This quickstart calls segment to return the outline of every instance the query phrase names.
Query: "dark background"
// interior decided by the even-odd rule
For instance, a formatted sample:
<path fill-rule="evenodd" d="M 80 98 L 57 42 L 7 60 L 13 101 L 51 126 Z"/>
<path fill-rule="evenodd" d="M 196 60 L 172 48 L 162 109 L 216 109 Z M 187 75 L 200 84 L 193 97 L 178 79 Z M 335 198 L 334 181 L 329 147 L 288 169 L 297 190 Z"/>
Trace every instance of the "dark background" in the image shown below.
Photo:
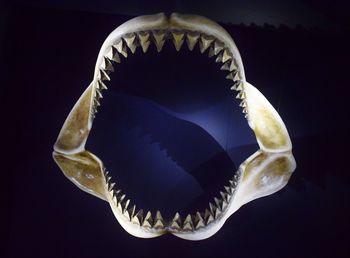
<path fill-rule="evenodd" d="M 1 190 L 2 216 L 2 238 L 1 257 L 165 257 L 349 257 L 349 217 L 350 213 L 349 196 L 348 139 L 349 127 L 348 122 L 349 24 L 346 17 L 350 10 L 343 1 L 269 1 L 263 5 L 257 1 L 214 1 L 214 3 L 202 1 L 123 1 L 16 1 L 2 3 L 0 37 L 2 130 L 3 134 Z M 207 240 L 196 242 L 185 241 L 169 235 L 154 239 L 140 239 L 130 236 L 119 226 L 107 204 L 81 191 L 65 178 L 51 157 L 52 147 L 62 125 L 72 106 L 91 80 L 98 51 L 106 36 L 117 26 L 136 15 L 155 13 L 159 11 L 193 13 L 204 15 L 217 21 L 232 35 L 242 55 L 248 81 L 257 87 L 277 109 L 290 132 L 297 168 L 288 185 L 278 193 L 247 204 L 232 216 L 218 233 Z M 169 43 L 161 54 L 157 54 L 153 46 L 145 56 L 139 52 L 125 60 L 116 71 L 95 121 L 87 146 L 102 159 L 121 187 L 135 201 L 154 211 L 159 208 L 169 217 L 178 209 L 184 214 L 194 208 L 202 209 L 244 159 L 258 148 L 239 109 L 223 73 L 214 61 L 199 53 L 198 49 L 176 53 Z"/>

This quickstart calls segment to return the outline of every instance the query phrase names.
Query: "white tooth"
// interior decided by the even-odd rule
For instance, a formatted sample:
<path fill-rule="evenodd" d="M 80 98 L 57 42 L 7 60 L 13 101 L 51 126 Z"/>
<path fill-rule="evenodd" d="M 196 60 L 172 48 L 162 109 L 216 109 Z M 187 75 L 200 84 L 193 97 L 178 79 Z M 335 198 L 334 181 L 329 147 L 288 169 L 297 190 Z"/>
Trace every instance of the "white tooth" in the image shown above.
<path fill-rule="evenodd" d="M 217 55 L 222 49 L 223 51 L 224 46 L 225 45 L 216 41 L 214 43 L 214 54 Z"/>
<path fill-rule="evenodd" d="M 230 62 L 227 62 L 223 64 L 220 69 L 223 70 L 230 71 L 230 67 L 228 66 L 230 66 Z"/>
<path fill-rule="evenodd" d="M 215 197 L 214 200 L 216 204 L 216 205 L 221 211 L 222 205 L 222 200 L 219 199 Z"/>
<path fill-rule="evenodd" d="M 245 108 L 246 106 L 246 102 L 244 100 L 240 102 L 242 103 L 239 104 L 239 106 Z"/>
<path fill-rule="evenodd" d="M 107 86 L 102 82 L 104 81 L 98 80 L 98 84 L 97 85 L 100 90 L 107 90 L 108 89 Z"/>
<path fill-rule="evenodd" d="M 154 37 L 157 50 L 159 53 L 162 49 L 165 41 L 165 32 L 163 31 L 154 31 L 153 33 L 153 37 Z"/>
<path fill-rule="evenodd" d="M 153 224 L 152 216 L 150 211 L 148 211 L 146 215 L 142 224 L 143 227 L 151 228 Z"/>
<path fill-rule="evenodd" d="M 235 81 L 234 80 L 235 73 L 234 75 L 234 73 L 236 72 L 232 72 L 228 74 L 225 78 L 231 80 Z"/>
<path fill-rule="evenodd" d="M 143 211 L 144 210 L 140 209 L 135 216 L 133 216 L 131 220 L 134 224 L 141 225 L 143 221 Z"/>
<path fill-rule="evenodd" d="M 174 217 L 170 226 L 172 228 L 179 230 L 181 229 L 181 218 L 179 214 L 180 213 L 176 213 Z"/>
<path fill-rule="evenodd" d="M 133 205 L 131 208 L 126 211 L 129 215 L 130 219 L 130 221 L 133 216 L 134 218 L 136 207 L 136 205 Z"/>
<path fill-rule="evenodd" d="M 229 60 L 233 58 L 232 57 L 228 50 L 229 49 L 225 49 L 223 52 L 222 62 L 224 63 Z"/>
<path fill-rule="evenodd" d="M 102 63 L 102 69 L 106 71 L 114 72 L 114 68 L 113 65 L 110 60 L 106 57 L 104 57 L 104 61 Z"/>
<path fill-rule="evenodd" d="M 183 230 L 193 230 L 193 224 L 192 219 L 190 214 L 188 214 L 183 224 Z"/>
<path fill-rule="evenodd" d="M 125 45 L 124 45 L 122 40 L 121 40 L 115 45 L 114 46 L 120 54 L 122 54 L 126 59 L 127 55 L 127 50 Z"/>
<path fill-rule="evenodd" d="M 242 83 L 240 81 L 236 81 L 236 82 L 231 88 L 231 90 L 242 91 L 243 90 Z"/>
<path fill-rule="evenodd" d="M 203 34 L 200 38 L 199 44 L 200 48 L 200 52 L 202 53 L 206 52 L 205 51 L 210 45 L 214 40 L 215 39 L 208 36 L 204 35 Z"/>
<path fill-rule="evenodd" d="M 239 92 L 236 96 L 237 99 L 244 99 L 245 97 L 245 96 L 244 92 Z"/>
<path fill-rule="evenodd" d="M 232 195 L 233 191 L 232 193 L 232 188 L 228 186 L 224 186 L 225 189 L 228 194 Z"/>
<path fill-rule="evenodd" d="M 242 112 L 245 114 L 249 113 L 248 112 L 246 108 L 243 108 Z"/>
<path fill-rule="evenodd" d="M 122 203 L 123 208 L 123 212 L 124 214 L 127 210 L 128 206 L 130 202 L 129 198 L 125 203 Z"/>
<path fill-rule="evenodd" d="M 199 212 L 197 212 L 195 218 L 195 228 L 197 229 L 203 227 L 205 227 L 205 224 L 203 219 Z"/>
<path fill-rule="evenodd" d="M 106 72 L 102 69 L 98 70 L 100 71 L 100 73 L 99 77 L 101 81 L 107 80 L 110 81 L 110 78 Z"/>
<path fill-rule="evenodd" d="M 95 93 L 96 91 L 96 98 L 100 99 L 103 98 L 103 97 L 99 89 L 96 88 Z"/>
<path fill-rule="evenodd" d="M 214 50 L 213 47 L 210 47 L 208 55 L 210 59 L 212 57 L 216 54 L 214 54 Z"/>
<path fill-rule="evenodd" d="M 180 32 L 174 32 L 176 31 L 172 32 L 173 39 L 173 43 L 177 51 L 179 51 L 180 50 L 182 45 L 184 41 L 184 33 Z"/>
<path fill-rule="evenodd" d="M 111 46 L 106 56 L 109 60 L 112 60 L 116 62 L 116 63 L 120 63 L 120 59 L 117 49 L 115 47 Z"/>
<path fill-rule="evenodd" d="M 211 212 L 207 209 L 205 210 L 204 219 L 206 224 L 209 224 L 212 220 L 213 222 L 214 218 Z"/>
<path fill-rule="evenodd" d="M 235 60 L 233 58 L 231 61 L 230 67 L 230 71 L 238 70 L 238 67 Z"/>
<path fill-rule="evenodd" d="M 149 38 L 150 34 L 147 32 L 141 32 L 137 35 L 139 35 L 139 39 L 143 52 L 146 53 L 149 47 L 150 43 Z"/>
<path fill-rule="evenodd" d="M 215 213 L 216 207 L 210 202 L 209 201 L 209 206 L 211 213 L 215 215 Z"/>
<path fill-rule="evenodd" d="M 192 51 L 197 42 L 199 38 L 199 34 L 195 33 L 187 33 L 186 41 L 188 46 L 189 50 Z"/>
<path fill-rule="evenodd" d="M 215 61 L 215 62 L 220 63 L 218 62 L 222 62 L 222 61 L 223 56 L 221 52 L 217 57 Z"/>
<path fill-rule="evenodd" d="M 220 190 L 220 194 L 224 202 L 225 200 L 227 203 L 228 199 L 228 195 L 225 193 L 221 191 Z"/>
<path fill-rule="evenodd" d="M 98 99 L 96 98 L 94 98 L 94 103 L 95 107 L 101 106 L 100 105 L 100 103 Z"/>
<path fill-rule="evenodd" d="M 221 214 L 221 212 L 219 208 L 218 207 L 215 211 L 214 217 L 215 217 L 216 220 Z"/>
<path fill-rule="evenodd" d="M 109 191 L 113 190 L 113 189 L 115 185 L 115 183 L 111 183 L 110 185 L 109 183 L 108 190 Z"/>
<path fill-rule="evenodd" d="M 162 217 L 160 211 L 157 211 L 156 214 L 154 228 L 164 228 L 164 222 Z"/>
<path fill-rule="evenodd" d="M 125 41 L 127 45 L 133 54 L 134 54 L 136 50 L 136 46 L 135 41 L 136 35 L 133 33 L 129 33 L 131 34 L 124 35 L 123 38 Z"/>

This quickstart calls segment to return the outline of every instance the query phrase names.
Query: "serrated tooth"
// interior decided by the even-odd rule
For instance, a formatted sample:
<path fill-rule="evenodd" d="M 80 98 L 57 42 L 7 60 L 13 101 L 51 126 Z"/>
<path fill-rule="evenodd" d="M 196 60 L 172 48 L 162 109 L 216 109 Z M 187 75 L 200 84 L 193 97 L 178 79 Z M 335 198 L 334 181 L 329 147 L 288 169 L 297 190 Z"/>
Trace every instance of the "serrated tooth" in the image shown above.
<path fill-rule="evenodd" d="M 235 83 L 231 88 L 232 90 L 241 91 L 243 90 L 242 82 L 240 81 L 236 81 Z"/>
<path fill-rule="evenodd" d="M 219 52 L 223 50 L 224 46 L 225 45 L 217 41 L 215 41 L 214 44 L 214 53 L 216 56 Z"/>
<path fill-rule="evenodd" d="M 128 201 L 127 199 L 125 203 L 121 203 L 123 210 L 123 212 L 124 214 L 127 209 L 130 202 L 129 198 Z"/>
<path fill-rule="evenodd" d="M 122 54 L 126 59 L 127 57 L 127 49 L 125 45 L 123 44 L 123 40 L 121 40 L 115 45 L 114 46 L 120 54 Z"/>
<path fill-rule="evenodd" d="M 102 63 L 102 69 L 105 71 L 114 72 L 114 68 L 113 65 L 110 60 L 106 57 L 104 57 L 104 59 Z"/>
<path fill-rule="evenodd" d="M 223 56 L 221 52 L 217 57 L 215 61 L 215 62 L 220 63 L 218 62 L 222 62 L 222 61 Z"/>
<path fill-rule="evenodd" d="M 200 227 L 205 227 L 205 223 L 204 220 L 199 212 L 197 212 L 195 218 L 195 229 L 202 228 Z"/>
<path fill-rule="evenodd" d="M 154 228 L 164 228 L 164 222 L 162 217 L 160 211 L 157 211 L 156 214 Z"/>
<path fill-rule="evenodd" d="M 200 38 L 199 44 L 200 48 L 200 52 L 203 53 L 204 53 L 207 48 L 208 50 L 208 48 L 214 40 L 214 38 L 204 35 L 203 34 Z"/>
<path fill-rule="evenodd" d="M 131 218 L 133 218 L 135 213 L 136 207 L 136 205 L 133 205 L 130 209 L 126 210 L 126 213 L 128 213 L 130 218 L 131 221 Z"/>
<path fill-rule="evenodd" d="M 115 185 L 114 181 L 113 183 L 109 184 L 108 187 L 108 191 L 114 190 L 113 189 Z"/>
<path fill-rule="evenodd" d="M 136 215 L 132 217 L 131 222 L 133 222 L 133 223 L 138 225 L 142 225 L 143 221 L 143 211 L 141 208 L 136 214 Z"/>
<path fill-rule="evenodd" d="M 229 80 L 230 80 L 234 81 L 234 77 L 237 72 L 235 71 L 230 73 L 225 77 L 225 78 Z"/>
<path fill-rule="evenodd" d="M 214 56 L 215 55 L 214 52 L 214 48 L 212 47 L 209 48 L 208 57 L 210 58 Z"/>
<path fill-rule="evenodd" d="M 210 201 L 209 203 L 209 207 L 212 214 L 214 215 L 215 213 L 216 208 L 215 205 L 213 205 Z"/>
<path fill-rule="evenodd" d="M 246 102 L 244 100 L 240 102 L 239 106 L 245 108 L 246 106 Z"/>
<path fill-rule="evenodd" d="M 114 61 L 114 62 L 119 63 L 121 62 L 120 59 L 117 49 L 113 46 L 111 46 L 106 56 L 108 59 Z"/>
<path fill-rule="evenodd" d="M 150 36 L 149 32 L 141 32 L 137 35 L 139 36 L 139 41 L 141 46 L 144 53 L 146 53 L 148 49 L 150 44 L 149 37 Z"/>
<path fill-rule="evenodd" d="M 232 188 L 228 186 L 224 186 L 224 187 L 226 191 L 229 195 L 232 195 L 233 191 L 232 192 L 233 189 Z"/>
<path fill-rule="evenodd" d="M 183 224 L 183 230 L 193 230 L 193 222 L 190 214 L 188 214 Z"/>
<path fill-rule="evenodd" d="M 228 197 L 227 193 L 225 193 L 221 191 L 220 190 L 220 194 L 222 198 L 222 200 L 228 202 Z"/>
<path fill-rule="evenodd" d="M 214 200 L 216 204 L 217 208 L 219 208 L 221 211 L 222 207 L 222 203 L 223 201 L 222 200 L 215 197 Z"/>
<path fill-rule="evenodd" d="M 101 90 L 107 90 L 108 89 L 107 86 L 102 82 L 104 81 L 98 80 L 97 87 Z"/>
<path fill-rule="evenodd" d="M 221 67 L 220 70 L 223 70 L 230 71 L 230 62 L 228 62 L 224 63 Z"/>
<path fill-rule="evenodd" d="M 129 48 L 133 54 L 134 54 L 136 50 L 136 46 L 135 41 L 136 35 L 133 33 L 129 33 L 131 34 L 124 35 L 123 38 L 126 43 L 126 44 Z"/>
<path fill-rule="evenodd" d="M 235 60 L 233 58 L 230 65 L 230 71 L 238 70 L 238 67 Z"/>
<path fill-rule="evenodd" d="M 182 45 L 184 41 L 184 33 L 182 32 L 174 32 L 176 31 L 172 32 L 173 42 L 174 45 L 177 51 L 179 51 L 180 50 Z"/>
<path fill-rule="evenodd" d="M 110 77 L 108 75 L 103 69 L 99 69 L 99 79 L 102 81 L 106 81 L 104 80 L 110 81 Z"/>
<path fill-rule="evenodd" d="M 232 57 L 229 51 L 227 50 L 229 49 L 225 49 L 223 52 L 222 62 L 224 63 L 229 60 L 233 58 Z"/>
<path fill-rule="evenodd" d="M 143 227 L 151 228 L 153 225 L 152 215 L 150 211 L 148 211 L 146 215 L 142 224 Z"/>
<path fill-rule="evenodd" d="M 239 92 L 236 96 L 237 99 L 245 99 L 245 95 L 244 92 Z"/>
<path fill-rule="evenodd" d="M 212 220 L 213 222 L 214 218 L 211 212 L 207 209 L 206 208 L 204 215 L 204 219 L 206 224 L 209 224 Z"/>
<path fill-rule="evenodd" d="M 245 114 L 249 113 L 248 112 L 246 108 L 243 108 L 242 112 Z"/>
<path fill-rule="evenodd" d="M 198 40 L 200 35 L 196 33 L 187 33 L 186 38 L 186 40 L 189 50 L 192 51 Z"/>
<path fill-rule="evenodd" d="M 94 98 L 94 106 L 96 107 L 100 106 L 100 103 L 98 99 L 96 98 Z"/>
<path fill-rule="evenodd" d="M 104 98 L 103 97 L 103 96 L 99 89 L 97 87 L 95 90 L 96 95 L 94 96 L 98 99 Z"/>
<path fill-rule="evenodd" d="M 214 216 L 216 220 L 221 214 L 222 213 L 218 207 L 215 211 Z"/>
<path fill-rule="evenodd" d="M 162 49 L 165 41 L 165 32 L 163 31 L 154 31 L 153 33 L 153 37 L 154 37 L 157 50 L 159 53 Z"/>
<path fill-rule="evenodd" d="M 181 228 L 181 218 L 178 212 L 177 212 L 174 217 L 171 223 L 170 227 L 176 229 L 176 230 L 180 230 Z"/>

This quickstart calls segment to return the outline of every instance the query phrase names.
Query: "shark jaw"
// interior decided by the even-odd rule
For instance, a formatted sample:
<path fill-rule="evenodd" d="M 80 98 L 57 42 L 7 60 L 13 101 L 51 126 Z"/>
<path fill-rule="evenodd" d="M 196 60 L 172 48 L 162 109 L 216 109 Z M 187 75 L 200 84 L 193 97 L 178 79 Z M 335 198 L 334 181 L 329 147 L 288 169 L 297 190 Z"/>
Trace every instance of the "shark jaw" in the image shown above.
<path fill-rule="evenodd" d="M 227 219 L 244 204 L 261 197 L 272 194 L 281 189 L 286 185 L 296 165 L 292 152 L 292 145 L 286 128 L 282 120 L 276 111 L 263 95 L 252 85 L 246 81 L 243 64 L 238 49 L 229 34 L 218 24 L 204 17 L 192 15 L 181 15 L 173 12 L 169 17 L 160 12 L 159 14 L 137 17 L 126 22 L 118 27 L 107 37 L 100 50 L 96 63 L 93 80 L 79 99 L 68 116 L 55 143 L 53 155 L 54 159 L 65 175 L 69 179 L 81 189 L 102 199 L 108 201 L 117 220 L 124 229 L 133 236 L 145 238 L 156 237 L 166 233 L 170 233 L 181 238 L 191 240 L 201 240 L 212 236 L 222 227 Z M 241 99 L 240 107 L 250 127 L 255 133 L 260 149 L 243 162 L 227 183 L 204 211 L 182 217 L 177 213 L 171 219 L 164 219 L 159 211 L 152 215 L 150 211 L 139 210 L 116 185 L 100 159 L 85 149 L 85 144 L 103 97 L 102 92 L 108 89 L 104 82 L 110 80 L 109 74 L 121 63 L 121 56 L 126 58 L 130 53 L 134 53 L 138 47 L 145 53 L 153 43 L 159 53 L 169 40 L 173 43 L 175 48 L 179 51 L 186 45 L 192 51 L 197 44 L 202 53 L 208 53 L 209 57 L 215 57 L 215 61 L 222 63 L 221 69 L 228 72 L 227 79 L 232 81 L 231 90 L 237 91 L 236 98 Z"/>

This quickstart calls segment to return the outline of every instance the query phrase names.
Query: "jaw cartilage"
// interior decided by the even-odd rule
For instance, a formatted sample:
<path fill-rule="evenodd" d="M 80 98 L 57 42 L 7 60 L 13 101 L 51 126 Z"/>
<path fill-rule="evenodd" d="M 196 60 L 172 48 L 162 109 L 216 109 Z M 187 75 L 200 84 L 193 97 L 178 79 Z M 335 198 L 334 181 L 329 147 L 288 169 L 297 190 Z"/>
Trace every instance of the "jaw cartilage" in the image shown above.
<path fill-rule="evenodd" d="M 54 147 L 53 157 L 65 175 L 81 189 L 102 199 L 108 201 L 117 220 L 126 231 L 135 236 L 145 238 L 150 238 L 169 233 L 188 240 L 199 240 L 207 238 L 216 233 L 230 216 L 244 204 L 258 198 L 274 193 L 285 186 L 296 166 L 292 151 L 292 145 L 286 127 L 277 112 L 262 94 L 252 85 L 246 81 L 243 64 L 238 50 L 230 35 L 218 24 L 204 17 L 192 15 L 182 15 L 174 13 L 168 17 L 161 13 L 154 15 L 137 17 L 119 26 L 107 37 L 100 50 L 95 67 L 93 80 L 77 102 L 68 116 L 62 128 Z M 208 205 L 207 209 L 182 217 L 177 212 L 173 218 L 163 218 L 159 210 L 154 214 L 144 209 L 139 209 L 118 186 L 110 175 L 105 169 L 100 159 L 85 149 L 85 144 L 92 126 L 93 121 L 103 100 L 103 95 L 108 89 L 105 83 L 110 80 L 110 74 L 122 63 L 122 59 L 136 52 L 138 48 L 146 53 L 150 47 L 155 47 L 159 53 L 169 41 L 178 52 L 185 47 L 192 51 L 197 47 L 201 53 L 207 55 L 218 63 L 222 63 L 221 70 L 227 71 L 226 79 L 232 81 L 229 90 L 236 91 L 235 98 L 240 100 L 240 107 L 250 127 L 254 131 L 260 149 L 243 162 L 226 185 L 218 193 Z"/>

